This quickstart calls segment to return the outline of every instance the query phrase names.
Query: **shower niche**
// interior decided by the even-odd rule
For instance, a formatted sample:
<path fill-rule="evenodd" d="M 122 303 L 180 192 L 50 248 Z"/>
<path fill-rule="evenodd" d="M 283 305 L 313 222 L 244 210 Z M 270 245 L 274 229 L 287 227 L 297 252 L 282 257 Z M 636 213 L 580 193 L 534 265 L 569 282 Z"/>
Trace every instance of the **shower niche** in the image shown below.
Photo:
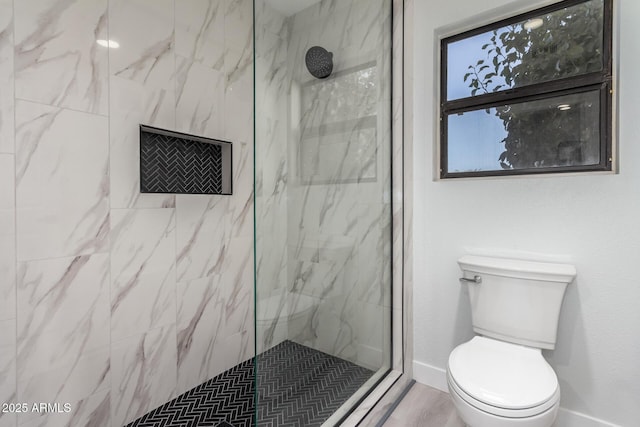
<path fill-rule="evenodd" d="M 225 141 L 191 135 L 144 125 L 140 125 L 140 193 L 204 194 L 232 195 L 232 143 Z"/>

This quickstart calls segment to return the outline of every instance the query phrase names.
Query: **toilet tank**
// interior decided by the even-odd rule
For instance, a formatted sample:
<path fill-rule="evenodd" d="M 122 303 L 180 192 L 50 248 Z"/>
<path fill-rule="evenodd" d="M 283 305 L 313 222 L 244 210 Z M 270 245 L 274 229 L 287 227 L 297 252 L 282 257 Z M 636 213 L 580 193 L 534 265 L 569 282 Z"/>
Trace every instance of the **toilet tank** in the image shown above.
<path fill-rule="evenodd" d="M 466 282 L 469 289 L 473 327 L 475 332 L 481 335 L 505 341 L 543 349 L 551 349 L 555 347 L 559 314 L 566 287 L 576 277 L 576 268 L 572 265 L 468 255 L 457 260 L 465 278 L 472 279 L 476 276 L 480 277 L 481 283 Z"/>

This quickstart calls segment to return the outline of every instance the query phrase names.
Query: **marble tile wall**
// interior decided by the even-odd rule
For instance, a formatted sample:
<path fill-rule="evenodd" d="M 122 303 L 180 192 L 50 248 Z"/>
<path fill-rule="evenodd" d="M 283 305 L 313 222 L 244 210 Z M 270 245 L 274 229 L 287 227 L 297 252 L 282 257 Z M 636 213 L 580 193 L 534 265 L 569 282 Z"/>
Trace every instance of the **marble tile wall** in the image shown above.
<path fill-rule="evenodd" d="M 288 29 L 285 16 L 274 10 L 263 0 L 259 0 L 255 2 L 257 20 L 256 31 L 256 112 L 256 131 L 258 142 L 255 147 L 256 165 L 256 207 L 257 305 L 257 334 L 258 353 L 266 350 L 289 337 L 284 314 L 288 311 L 287 269 L 288 187 L 288 145 L 287 140 L 290 129 L 287 117 L 289 109 L 288 95 L 290 88 L 287 72 Z"/>
<path fill-rule="evenodd" d="M 258 271 L 258 341 L 265 349 L 286 338 L 372 368 L 388 365 L 391 303 L 391 214 L 390 135 L 391 114 L 390 85 L 391 3 L 387 1 L 320 2 L 288 18 L 269 8 L 267 1 L 256 1 L 256 91 L 258 118 L 256 210 Z M 304 59 L 306 51 L 316 44 L 334 53 L 334 75 L 325 81 L 315 80 L 306 69 Z"/>
<path fill-rule="evenodd" d="M 13 82 L 14 78 L 13 19 L 13 0 L 0 0 L 0 81 L 5 82 Z M 0 93 L 0 153 L 14 153 L 13 113 L 14 101 L 14 84 L 4 84 Z"/>
<path fill-rule="evenodd" d="M 10 402 L 16 400 L 16 255 L 15 236 L 16 232 L 15 217 L 15 166 L 14 145 L 14 109 L 13 78 L 13 2 L 9 0 L 0 0 L 0 81 L 7 82 L 0 92 L 0 402 Z M 14 427 L 17 422 L 17 414 L 0 412 L 0 427 Z"/>
<path fill-rule="evenodd" d="M 0 0 L 0 177 L 0 402 L 27 402 L 70 403 L 70 412 L 0 414 L 0 427 L 31 426 L 120 426 L 253 355 L 253 75 L 252 0 Z M 139 123 L 233 141 L 233 196 L 140 194 L 138 175 L 138 127 Z M 116 40 L 121 47 L 111 50 L 95 43 L 98 38 Z"/>
<path fill-rule="evenodd" d="M 16 400 L 16 277 L 15 246 L 15 207 L 14 174 L 14 156 L 10 154 L 0 154 L 0 402 L 10 402 Z M 16 415 L 9 413 L 0 413 L 0 427 L 16 426 Z"/>
<path fill-rule="evenodd" d="M 294 339 L 299 342 L 374 369 L 389 365 L 391 273 L 390 126 L 390 1 L 356 1 L 345 3 L 323 1 L 297 14 L 289 23 L 292 36 L 289 48 L 288 62 L 291 78 L 301 86 L 301 133 L 303 142 L 319 128 L 319 136 L 309 140 L 318 147 L 309 160 L 303 144 L 290 140 L 292 159 L 301 159 L 298 168 L 298 180 L 291 179 L 289 213 L 289 259 L 290 271 L 288 285 L 291 292 L 312 296 L 317 304 L 312 317 Z M 303 60 L 305 52 L 313 45 L 319 45 L 334 53 L 334 76 L 331 82 L 313 80 L 307 71 Z M 302 172 L 305 160 L 318 166 L 318 175 L 306 181 Z M 317 246 L 317 258 L 307 259 L 299 254 Z M 290 313 L 298 312 L 297 306 L 291 305 Z"/>

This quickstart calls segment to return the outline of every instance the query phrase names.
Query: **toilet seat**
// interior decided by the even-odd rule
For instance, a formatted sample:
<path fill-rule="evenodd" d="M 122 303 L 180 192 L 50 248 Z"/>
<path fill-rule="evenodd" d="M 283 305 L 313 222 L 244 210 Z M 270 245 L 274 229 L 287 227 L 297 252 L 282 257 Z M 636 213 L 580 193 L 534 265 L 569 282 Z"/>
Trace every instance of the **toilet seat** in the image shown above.
<path fill-rule="evenodd" d="M 450 392 L 455 394 L 461 399 L 469 405 L 478 410 L 498 417 L 510 419 L 522 419 L 535 417 L 553 409 L 559 403 L 560 395 L 559 388 L 548 401 L 539 406 L 528 408 L 515 410 L 502 408 L 486 404 L 472 397 L 459 387 L 447 372 L 447 379 Z"/>
<path fill-rule="evenodd" d="M 541 350 L 477 336 L 454 349 L 449 358 L 447 377 L 451 389 L 469 404 L 481 410 L 497 416 L 512 418 L 530 417 L 543 413 L 558 403 L 560 395 L 558 382 L 554 371 L 542 356 Z"/>

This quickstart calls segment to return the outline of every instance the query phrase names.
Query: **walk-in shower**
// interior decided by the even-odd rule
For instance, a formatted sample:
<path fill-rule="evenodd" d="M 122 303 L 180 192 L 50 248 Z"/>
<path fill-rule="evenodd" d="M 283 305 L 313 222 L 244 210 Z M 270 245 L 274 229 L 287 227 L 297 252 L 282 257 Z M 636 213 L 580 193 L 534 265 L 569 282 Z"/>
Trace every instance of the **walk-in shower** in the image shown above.
<path fill-rule="evenodd" d="M 332 425 L 348 414 L 391 367 L 391 266 L 392 262 L 391 177 L 391 0 L 318 1 L 314 2 L 255 0 L 254 30 L 255 78 L 255 179 L 256 287 L 257 423 L 280 425 Z"/>

